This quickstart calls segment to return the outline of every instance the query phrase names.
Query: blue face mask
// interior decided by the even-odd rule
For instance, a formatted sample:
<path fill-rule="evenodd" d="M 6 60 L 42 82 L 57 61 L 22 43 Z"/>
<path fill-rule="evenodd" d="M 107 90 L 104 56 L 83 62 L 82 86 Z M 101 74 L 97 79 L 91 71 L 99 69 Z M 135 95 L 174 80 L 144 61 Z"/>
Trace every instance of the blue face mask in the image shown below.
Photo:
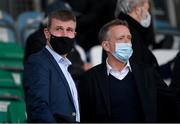
<path fill-rule="evenodd" d="M 125 63 L 128 61 L 131 56 L 133 52 L 132 45 L 131 43 L 116 43 L 115 50 L 112 55 L 117 59 L 122 62 Z"/>

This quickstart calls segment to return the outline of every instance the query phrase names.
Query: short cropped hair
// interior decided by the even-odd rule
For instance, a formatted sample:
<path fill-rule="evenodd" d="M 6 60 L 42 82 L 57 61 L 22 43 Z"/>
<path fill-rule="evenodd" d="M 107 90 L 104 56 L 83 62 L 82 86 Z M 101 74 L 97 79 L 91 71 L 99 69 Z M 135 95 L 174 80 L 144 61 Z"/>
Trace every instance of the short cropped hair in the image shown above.
<path fill-rule="evenodd" d="M 109 36 L 109 33 L 108 33 L 111 28 L 115 26 L 122 25 L 127 27 L 128 28 L 129 28 L 128 24 L 125 20 L 115 19 L 107 23 L 100 29 L 98 37 L 99 38 L 99 42 L 101 43 L 105 40 L 108 40 Z"/>
<path fill-rule="evenodd" d="M 62 21 L 68 21 L 72 20 L 72 21 L 76 22 L 76 17 L 71 11 L 67 10 L 56 10 L 58 11 L 54 11 L 49 14 L 48 17 L 47 27 L 50 28 L 52 19 L 54 18 L 58 19 Z"/>
<path fill-rule="evenodd" d="M 121 12 L 126 14 L 130 12 L 132 12 L 132 11 L 136 6 L 140 6 L 141 5 L 145 2 L 149 0 L 117 0 L 116 6 L 115 13 L 114 12 L 115 17 L 118 17 L 119 13 Z"/>

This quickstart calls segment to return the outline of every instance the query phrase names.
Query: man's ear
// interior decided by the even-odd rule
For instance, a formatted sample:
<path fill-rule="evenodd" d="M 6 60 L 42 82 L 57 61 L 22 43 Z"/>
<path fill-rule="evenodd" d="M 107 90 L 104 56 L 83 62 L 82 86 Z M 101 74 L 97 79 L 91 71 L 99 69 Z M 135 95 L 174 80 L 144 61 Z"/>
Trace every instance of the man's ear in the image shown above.
<path fill-rule="evenodd" d="M 137 6 L 134 8 L 134 11 L 138 16 L 141 11 L 141 7 Z"/>
<path fill-rule="evenodd" d="M 78 35 L 77 34 L 77 32 L 74 32 L 74 36 Z"/>
<path fill-rule="evenodd" d="M 50 36 L 50 34 L 47 28 L 44 28 L 44 34 L 47 40 L 49 40 Z"/>
<path fill-rule="evenodd" d="M 136 21 L 140 22 L 141 18 L 142 8 L 138 6 L 137 5 L 134 9 L 135 15 L 135 17 L 134 17 Z"/>
<path fill-rule="evenodd" d="M 102 46 L 104 50 L 109 52 L 110 50 L 110 46 L 109 41 L 104 41 L 101 43 L 101 47 Z"/>

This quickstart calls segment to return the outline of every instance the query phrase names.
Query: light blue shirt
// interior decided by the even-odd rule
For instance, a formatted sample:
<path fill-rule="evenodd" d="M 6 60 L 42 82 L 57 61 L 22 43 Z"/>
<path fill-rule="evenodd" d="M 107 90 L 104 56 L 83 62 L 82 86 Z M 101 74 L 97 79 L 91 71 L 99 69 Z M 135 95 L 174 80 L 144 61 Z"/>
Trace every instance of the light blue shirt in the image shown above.
<path fill-rule="evenodd" d="M 46 44 L 46 49 L 50 52 L 58 64 L 62 71 L 67 81 L 70 88 L 71 93 L 72 95 L 73 101 L 76 111 L 76 121 L 79 122 L 80 122 L 80 118 L 79 105 L 78 96 L 77 89 L 75 85 L 75 83 L 72 78 L 70 73 L 68 71 L 68 66 L 72 64 L 71 63 L 66 57 L 63 57 L 58 54 L 48 46 Z"/>

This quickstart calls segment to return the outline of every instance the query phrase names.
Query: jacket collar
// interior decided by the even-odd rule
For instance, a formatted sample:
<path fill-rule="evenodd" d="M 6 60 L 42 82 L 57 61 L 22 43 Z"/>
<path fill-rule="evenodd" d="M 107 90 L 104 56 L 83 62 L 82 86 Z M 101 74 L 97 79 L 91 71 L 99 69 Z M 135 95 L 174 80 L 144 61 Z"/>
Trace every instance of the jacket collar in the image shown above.
<path fill-rule="evenodd" d="M 99 82 L 99 85 L 101 86 L 99 86 L 103 96 L 107 112 L 109 117 L 110 117 L 111 113 L 111 110 L 110 105 L 111 107 L 110 103 L 109 88 L 109 81 L 107 73 L 107 70 L 106 63 L 104 62 L 100 65 L 101 67 L 99 74 L 103 74 L 99 76 L 102 77 L 103 77 L 101 82 Z"/>
<path fill-rule="evenodd" d="M 140 32 L 142 33 L 140 34 L 146 34 L 147 31 L 148 33 L 149 28 L 146 28 L 144 27 L 138 22 L 130 16 L 127 14 L 125 14 L 121 12 L 118 17 L 119 19 L 126 20 L 127 21 L 129 26 L 130 26 L 130 29 L 132 27 L 136 29 Z"/>
<path fill-rule="evenodd" d="M 107 62 L 107 58 L 106 61 L 107 75 L 111 74 L 110 73 L 112 69 L 113 70 L 111 66 L 110 64 L 109 66 L 108 60 Z M 125 70 L 127 67 L 131 73 L 132 71 L 129 61 L 128 61 L 125 66 L 122 70 Z"/>
<path fill-rule="evenodd" d="M 43 51 L 46 55 L 47 57 L 51 62 L 54 66 L 54 67 L 57 71 L 58 72 L 60 77 L 62 78 L 62 82 L 66 88 L 69 96 L 73 105 L 74 105 L 73 100 L 70 89 L 68 85 L 67 81 L 64 75 L 63 74 L 63 73 L 58 64 L 50 52 L 45 48 L 44 47 Z"/>

